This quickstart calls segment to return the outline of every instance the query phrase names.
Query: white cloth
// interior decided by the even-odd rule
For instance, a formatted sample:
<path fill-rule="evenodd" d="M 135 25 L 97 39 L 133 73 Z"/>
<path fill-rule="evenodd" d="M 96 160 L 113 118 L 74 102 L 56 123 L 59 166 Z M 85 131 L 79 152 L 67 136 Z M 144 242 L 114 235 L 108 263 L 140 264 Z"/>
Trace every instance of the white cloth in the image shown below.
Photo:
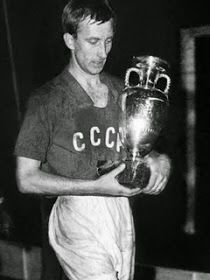
<path fill-rule="evenodd" d="M 110 197 L 88 196 L 60 196 L 54 205 L 49 220 L 49 239 L 50 243 L 54 249 L 62 267 L 68 278 L 72 280 L 114 280 L 118 279 L 123 280 L 132 280 L 134 272 L 134 260 L 135 236 L 133 223 L 133 219 L 128 199 L 124 197 Z"/>

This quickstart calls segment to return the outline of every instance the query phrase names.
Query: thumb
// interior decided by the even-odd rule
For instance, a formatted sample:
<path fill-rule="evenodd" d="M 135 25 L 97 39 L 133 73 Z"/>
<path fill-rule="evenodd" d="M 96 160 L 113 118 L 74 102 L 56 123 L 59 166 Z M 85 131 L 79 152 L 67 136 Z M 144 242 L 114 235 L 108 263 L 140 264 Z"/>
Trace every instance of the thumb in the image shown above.
<path fill-rule="evenodd" d="M 114 177 L 115 177 L 122 172 L 125 168 L 125 163 L 121 163 L 120 165 L 110 172 L 110 174 Z"/>

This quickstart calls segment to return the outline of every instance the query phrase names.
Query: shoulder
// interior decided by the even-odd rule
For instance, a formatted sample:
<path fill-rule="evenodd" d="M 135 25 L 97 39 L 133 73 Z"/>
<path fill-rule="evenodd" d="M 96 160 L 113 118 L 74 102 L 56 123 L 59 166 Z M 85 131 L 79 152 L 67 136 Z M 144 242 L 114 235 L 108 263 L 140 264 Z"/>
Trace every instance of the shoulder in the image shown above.
<path fill-rule="evenodd" d="M 111 82 L 112 86 L 116 88 L 118 90 L 122 91 L 124 87 L 124 82 L 122 78 L 118 77 L 108 73 L 104 73 L 105 77 Z"/>
<path fill-rule="evenodd" d="M 103 73 L 103 74 L 105 78 L 107 86 L 108 84 L 109 89 L 113 96 L 116 101 L 117 101 L 122 92 L 124 88 L 124 83 L 123 79 L 122 79 L 119 77 L 112 75 L 108 73 Z"/>
<path fill-rule="evenodd" d="M 48 107 L 53 106 L 57 106 L 59 102 L 60 103 L 64 101 L 63 100 L 67 98 L 66 94 L 69 89 L 66 84 L 64 75 L 62 73 L 52 79 L 41 86 L 32 91 L 29 97 L 28 101 L 28 105 L 30 104 L 34 106 L 34 107 L 39 106 L 45 107 L 46 106 Z"/>

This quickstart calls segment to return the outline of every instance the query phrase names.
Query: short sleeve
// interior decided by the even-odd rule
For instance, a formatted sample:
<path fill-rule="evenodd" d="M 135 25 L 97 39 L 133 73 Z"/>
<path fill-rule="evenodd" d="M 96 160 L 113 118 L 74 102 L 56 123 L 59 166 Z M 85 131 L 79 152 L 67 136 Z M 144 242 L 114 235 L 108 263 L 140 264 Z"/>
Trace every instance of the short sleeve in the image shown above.
<path fill-rule="evenodd" d="M 49 125 L 47 115 L 47 110 L 43 103 L 41 98 L 38 96 L 32 96 L 29 100 L 27 106 L 26 114 L 25 114 L 23 122 L 18 135 L 15 147 L 14 153 L 16 156 L 20 156 L 29 158 L 41 161 L 41 162 L 45 162 L 48 148 L 49 144 Z"/>

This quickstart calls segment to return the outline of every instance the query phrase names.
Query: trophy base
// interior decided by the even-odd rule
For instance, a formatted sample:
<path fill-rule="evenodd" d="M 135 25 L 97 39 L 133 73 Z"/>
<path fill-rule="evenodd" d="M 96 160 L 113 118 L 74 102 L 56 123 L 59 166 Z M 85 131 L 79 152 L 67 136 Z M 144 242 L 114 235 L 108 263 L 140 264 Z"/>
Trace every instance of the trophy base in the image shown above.
<path fill-rule="evenodd" d="M 129 188 L 137 188 L 137 187 L 142 189 L 146 187 L 149 181 L 150 175 L 150 169 L 146 165 L 142 159 L 138 160 L 140 161 L 125 160 L 124 162 L 126 166 L 124 170 L 119 174 L 116 177 L 119 183 Z M 115 163 L 107 166 L 106 164 L 99 166 L 98 169 L 98 175 L 101 176 L 111 171 L 116 168 L 119 164 L 120 163 L 116 164 Z"/>
<path fill-rule="evenodd" d="M 150 170 L 142 160 L 138 161 L 140 162 L 134 162 L 130 160 L 126 160 L 125 162 L 126 166 L 125 168 L 117 177 L 119 183 L 129 188 L 137 188 L 137 187 L 142 189 L 146 187 L 149 181 L 150 175 Z"/>

